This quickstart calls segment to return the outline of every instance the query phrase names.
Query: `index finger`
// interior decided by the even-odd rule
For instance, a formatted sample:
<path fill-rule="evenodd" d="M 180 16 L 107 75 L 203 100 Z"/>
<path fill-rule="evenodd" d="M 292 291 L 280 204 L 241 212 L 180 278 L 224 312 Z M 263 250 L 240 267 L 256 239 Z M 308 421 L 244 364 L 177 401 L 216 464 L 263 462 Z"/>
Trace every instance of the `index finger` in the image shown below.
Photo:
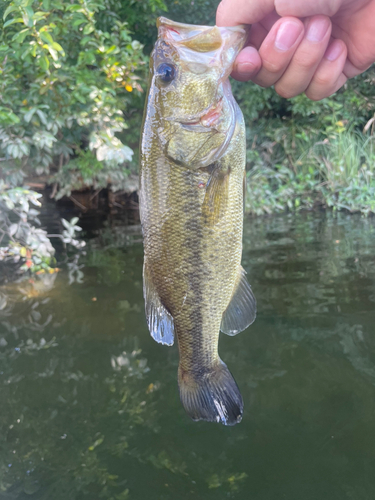
<path fill-rule="evenodd" d="M 241 24 L 252 24 L 261 21 L 263 18 L 274 10 L 274 0 L 222 0 L 217 9 L 216 18 L 216 26 L 226 27 L 235 26 Z"/>

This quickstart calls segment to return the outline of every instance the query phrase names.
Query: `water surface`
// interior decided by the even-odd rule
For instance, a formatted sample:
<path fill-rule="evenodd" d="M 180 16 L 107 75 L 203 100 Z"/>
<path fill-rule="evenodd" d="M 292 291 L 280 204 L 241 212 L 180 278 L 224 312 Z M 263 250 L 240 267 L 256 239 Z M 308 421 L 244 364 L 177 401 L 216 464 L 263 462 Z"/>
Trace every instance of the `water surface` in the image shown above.
<path fill-rule="evenodd" d="M 178 355 L 176 345 L 170 348 L 156 344 L 148 334 L 143 309 L 142 286 L 142 246 L 136 228 L 107 230 L 96 240 L 91 240 L 81 264 L 64 269 L 58 274 L 0 287 L 0 499 L 71 500 L 89 499 L 134 500 L 250 499 L 255 500 L 374 500 L 375 491 L 375 220 L 339 214 L 317 213 L 246 220 L 243 264 L 258 300 L 258 319 L 249 329 L 235 337 L 220 336 L 220 354 L 236 378 L 246 404 L 242 423 L 232 428 L 189 420 L 179 401 L 177 382 Z"/>

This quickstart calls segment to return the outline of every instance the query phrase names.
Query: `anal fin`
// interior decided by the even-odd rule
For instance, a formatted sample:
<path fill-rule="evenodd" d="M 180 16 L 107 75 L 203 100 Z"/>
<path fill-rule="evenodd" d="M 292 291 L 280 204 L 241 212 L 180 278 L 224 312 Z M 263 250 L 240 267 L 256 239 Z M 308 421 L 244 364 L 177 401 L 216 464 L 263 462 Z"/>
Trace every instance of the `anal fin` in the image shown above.
<path fill-rule="evenodd" d="M 174 342 L 174 321 L 172 315 L 167 310 L 162 303 L 159 295 L 155 287 L 145 262 L 143 269 L 143 290 L 145 302 L 145 310 L 148 327 L 151 335 L 158 343 L 171 346 Z"/>
<path fill-rule="evenodd" d="M 253 323 L 256 317 L 256 300 L 251 288 L 251 287 L 246 278 L 246 273 L 242 266 L 240 266 L 237 279 L 232 297 L 230 302 L 223 314 L 220 330 L 227 335 L 233 336 L 244 330 Z"/>

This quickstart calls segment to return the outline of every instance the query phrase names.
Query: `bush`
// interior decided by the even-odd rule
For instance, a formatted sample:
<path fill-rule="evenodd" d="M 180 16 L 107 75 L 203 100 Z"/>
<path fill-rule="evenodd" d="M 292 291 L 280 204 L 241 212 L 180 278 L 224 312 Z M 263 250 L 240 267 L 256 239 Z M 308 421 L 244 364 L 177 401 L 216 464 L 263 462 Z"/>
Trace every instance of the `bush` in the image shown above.
<path fill-rule="evenodd" d="M 147 62 L 156 34 L 155 23 L 157 16 L 166 14 L 176 21 L 199 24 L 214 24 L 217 2 L 212 0 L 88 0 L 13 0 L 5 3 L 2 12 L 4 18 L 0 42 L 0 156 L 17 161 L 20 168 L 31 172 L 53 174 L 59 189 L 57 197 L 85 187 L 99 188 L 110 186 L 113 190 L 126 188 L 128 175 L 137 170 L 139 137 L 146 86 Z M 313 206 L 317 201 L 329 206 L 359 208 L 364 212 L 372 211 L 366 203 L 369 195 L 364 193 L 363 203 L 342 201 L 337 190 L 343 184 L 326 183 L 331 171 L 341 168 L 340 154 L 332 154 L 342 137 L 358 142 L 358 133 L 366 132 L 359 141 L 365 142 L 375 126 L 375 70 L 371 70 L 351 80 L 335 95 L 320 102 L 312 102 L 303 95 L 289 100 L 283 99 L 271 89 L 263 89 L 253 84 L 233 82 L 233 92 L 243 111 L 247 126 L 249 191 L 257 178 L 256 192 L 247 201 L 248 210 L 255 213 Z M 362 163 L 360 157 L 350 178 L 358 190 L 370 185 L 368 173 L 364 182 Z M 329 142 L 329 147 L 320 149 L 319 157 L 324 152 L 330 155 L 329 163 L 317 159 L 315 144 Z M 322 189 L 312 189 L 312 183 L 331 185 L 330 196 L 322 196 Z M 358 198 L 358 191 L 348 191 L 346 196 Z"/>
<path fill-rule="evenodd" d="M 40 199 L 42 195 L 25 187 L 16 186 L 22 183 L 22 175 L 18 172 L 5 167 L 0 170 L 1 177 L 0 182 L 0 272 L 1 279 L 13 279 L 27 272 L 39 274 L 47 272 L 53 274 L 56 270 L 55 249 L 51 242 L 51 238 L 57 238 L 62 241 L 64 247 L 69 246 L 73 251 L 73 261 L 77 261 L 79 254 L 76 252 L 85 246 L 85 242 L 76 239 L 76 232 L 82 230 L 77 224 L 79 218 L 73 218 L 70 222 L 61 218 L 63 229 L 61 234 L 50 235 L 44 229 L 40 227 L 39 212 L 35 207 L 41 207 Z M 3 272 L 5 264 L 8 270 L 7 275 Z"/>
<path fill-rule="evenodd" d="M 85 158 L 81 151 L 93 151 L 108 171 L 108 183 L 120 171 L 127 173 L 134 151 L 119 139 L 118 134 L 128 127 L 123 112 L 131 102 L 133 93 L 140 93 L 142 89 L 140 82 L 144 75 L 146 59 L 140 42 L 133 40 L 126 24 L 113 15 L 109 31 L 103 31 L 97 27 L 97 16 L 104 11 L 104 17 L 110 17 L 111 12 L 105 9 L 105 0 L 79 0 L 72 2 L 57 0 L 16 0 L 8 2 L 3 17 L 0 44 L 0 155 L 8 159 L 18 160 L 22 166 L 37 174 L 50 173 L 53 166 L 60 168 L 75 156 L 75 167 L 78 172 L 85 167 Z"/>

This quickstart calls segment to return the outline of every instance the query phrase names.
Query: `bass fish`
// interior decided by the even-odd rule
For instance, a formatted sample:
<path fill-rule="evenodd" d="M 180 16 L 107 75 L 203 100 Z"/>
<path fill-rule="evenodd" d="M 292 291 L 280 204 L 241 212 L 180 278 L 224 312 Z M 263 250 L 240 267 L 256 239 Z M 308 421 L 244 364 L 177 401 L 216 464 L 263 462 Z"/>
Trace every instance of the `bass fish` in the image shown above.
<path fill-rule="evenodd" d="M 221 422 L 225 425 L 234 425 L 242 420 L 243 401 L 235 380 L 218 354 L 219 331 L 234 336 L 255 321 L 256 301 L 241 265 L 245 160 L 245 128 L 243 116 L 233 97 L 228 79 L 235 59 L 246 39 L 246 30 L 242 27 L 221 28 L 181 24 L 162 17 L 158 19 L 158 38 L 150 59 L 150 82 L 142 131 L 140 181 L 140 210 L 144 241 L 143 285 L 147 322 L 152 337 L 161 344 L 172 345 L 177 336 L 180 356 L 178 375 L 180 397 L 185 410 L 192 419 Z"/>

